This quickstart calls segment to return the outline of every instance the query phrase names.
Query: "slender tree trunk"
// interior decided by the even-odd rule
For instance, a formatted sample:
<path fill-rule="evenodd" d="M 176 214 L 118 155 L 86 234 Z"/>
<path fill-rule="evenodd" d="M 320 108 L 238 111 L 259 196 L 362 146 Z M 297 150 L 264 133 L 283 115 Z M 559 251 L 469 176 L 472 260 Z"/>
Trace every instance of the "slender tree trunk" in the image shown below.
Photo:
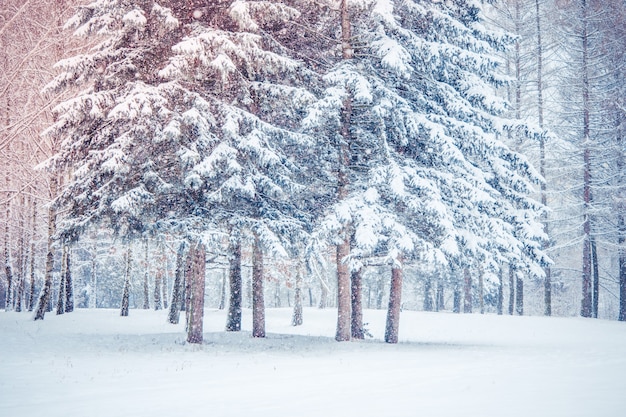
<path fill-rule="evenodd" d="M 432 292 L 432 276 L 428 275 L 425 280 L 424 283 L 424 291 L 423 310 L 426 311 L 433 311 L 434 307 L 433 305 Z"/>
<path fill-rule="evenodd" d="M 63 245 L 62 256 L 62 261 L 58 292 L 56 311 L 56 315 L 65 314 L 65 301 L 66 289 L 67 267 L 68 253 L 68 249 L 67 245 Z"/>
<path fill-rule="evenodd" d="M 457 276 L 455 271 L 452 272 L 454 281 L 453 288 L 453 313 L 457 313 L 457 314 L 461 312 L 461 285 L 459 277 Z"/>
<path fill-rule="evenodd" d="M 264 293 L 264 285 L 263 287 L 264 275 L 263 254 L 260 240 L 258 235 L 254 232 L 253 261 L 252 282 L 253 312 L 253 323 L 252 336 L 258 338 L 265 338 L 265 316 Z"/>
<path fill-rule="evenodd" d="M 149 296 L 149 243 L 147 238 L 144 242 L 145 246 L 145 266 L 143 286 L 143 298 L 144 300 L 143 305 L 143 309 L 150 309 Z"/>
<path fill-rule="evenodd" d="M 190 313 L 191 315 L 191 308 L 193 284 L 194 262 L 196 255 L 195 251 L 198 247 L 197 244 L 192 244 L 187 254 L 187 257 L 185 263 L 185 282 L 184 303 L 183 303 L 186 316 L 185 319 L 186 327 L 186 331 L 189 331 L 189 325 L 191 322 Z"/>
<path fill-rule="evenodd" d="M 513 315 L 514 313 L 515 301 L 515 278 L 516 274 L 515 269 L 513 265 L 509 264 L 509 306 L 508 311 L 509 315 Z"/>
<path fill-rule="evenodd" d="M 126 262 L 124 279 L 124 283 L 122 295 L 121 308 L 120 314 L 123 318 L 129 315 L 130 284 L 130 280 L 132 259 L 132 254 L 131 250 L 130 245 L 128 245 L 125 258 Z"/>
<path fill-rule="evenodd" d="M 162 266 L 159 266 L 155 274 L 154 300 L 154 310 L 157 311 L 162 309 L 161 295 L 162 289 L 163 273 Z"/>
<path fill-rule="evenodd" d="M 592 318 L 598 318 L 599 298 L 599 271 L 597 251 L 597 246 L 596 241 L 594 237 L 592 237 L 591 242 L 592 265 L 593 277 L 593 289 Z"/>
<path fill-rule="evenodd" d="M 618 267 L 620 295 L 619 310 L 618 321 L 626 321 L 626 222 L 623 214 L 618 215 Z"/>
<path fill-rule="evenodd" d="M 524 298 L 523 296 L 524 292 L 524 287 L 523 278 L 519 275 L 518 274 L 516 281 L 516 314 L 522 316 L 524 313 Z"/>
<path fill-rule="evenodd" d="M 362 298 L 362 278 L 363 270 L 362 268 L 357 271 L 352 271 L 351 276 L 351 337 L 357 339 L 364 339 L 363 315 Z"/>
<path fill-rule="evenodd" d="M 176 269 L 172 292 L 172 296 L 168 318 L 169 323 L 178 325 L 180 317 L 180 310 L 183 298 L 182 290 L 184 285 L 185 251 L 185 242 L 182 242 L 179 246 L 176 259 Z"/>
<path fill-rule="evenodd" d="M 97 308 L 97 259 L 98 253 L 97 236 L 93 235 L 93 243 L 91 265 L 91 283 L 90 306 L 92 308 Z"/>
<path fill-rule="evenodd" d="M 206 250 L 203 244 L 198 242 L 191 253 L 193 256 L 191 260 L 192 265 L 189 278 L 190 286 L 190 299 L 188 315 L 187 338 L 187 343 L 201 344 L 203 341 L 203 321 L 204 309 L 205 287 L 206 265 Z"/>
<path fill-rule="evenodd" d="M 328 303 L 328 298 L 329 292 L 327 287 L 320 279 L 320 298 L 318 308 L 320 309 L 324 309 L 327 307 Z"/>
<path fill-rule="evenodd" d="M 392 273 L 389 297 L 389 302 L 386 322 L 385 335 L 385 342 L 390 343 L 398 343 L 399 325 L 401 305 L 402 281 L 402 271 L 401 267 L 395 266 L 392 269 Z"/>
<path fill-rule="evenodd" d="M 34 199 L 32 202 L 32 213 L 30 229 L 31 229 L 30 242 L 30 253 L 29 260 L 30 264 L 29 269 L 30 275 L 27 308 L 29 312 L 33 311 L 34 307 L 35 299 L 35 284 L 35 276 L 36 240 L 36 229 L 37 223 L 36 219 L 37 213 L 37 203 Z"/>
<path fill-rule="evenodd" d="M 22 312 L 22 305 L 24 297 L 25 283 L 25 253 L 24 246 L 25 238 L 24 240 L 25 226 L 24 218 L 25 208 L 25 200 L 23 196 L 20 199 L 20 205 L 21 209 L 19 215 L 18 231 L 17 266 L 17 277 L 15 296 L 15 312 Z"/>
<path fill-rule="evenodd" d="M 583 26 L 582 41 L 582 51 L 583 55 L 581 73 L 582 71 L 583 105 L 583 158 L 584 162 L 583 183 L 583 198 L 584 202 L 583 227 L 584 238 L 583 247 L 583 260 L 581 316 L 586 317 L 592 317 L 592 272 L 591 249 L 591 221 L 589 211 L 592 198 L 591 193 L 591 161 L 590 138 L 590 94 L 588 60 L 588 39 L 587 4 L 586 0 L 582 0 L 582 22 Z"/>
<path fill-rule="evenodd" d="M 302 279 L 301 266 L 299 265 L 296 272 L 295 284 L 294 301 L 294 307 L 292 319 L 292 326 L 298 326 L 303 324 L 303 316 L 302 297 L 301 293 L 302 287 Z"/>
<path fill-rule="evenodd" d="M 472 278 L 470 273 L 469 268 L 465 267 L 464 270 L 464 298 L 463 313 L 472 313 L 473 309 L 472 290 Z"/>
<path fill-rule="evenodd" d="M 34 320 L 43 320 L 51 299 L 51 295 L 54 263 L 54 254 L 53 239 L 56 229 L 56 219 L 57 215 L 55 209 L 50 205 L 48 209 L 48 231 L 47 240 L 46 259 L 44 284 L 38 300 L 38 304 L 34 316 Z M 51 195 L 55 197 L 57 190 L 57 179 L 53 177 L 50 184 Z"/>
<path fill-rule="evenodd" d="M 499 281 L 498 288 L 497 309 L 497 314 L 502 316 L 503 312 L 503 280 L 503 273 L 502 268 L 500 268 L 498 274 Z"/>
<path fill-rule="evenodd" d="M 6 305 L 5 310 L 9 311 L 13 309 L 14 299 L 13 295 L 14 293 L 14 280 L 10 250 L 10 228 L 9 228 L 11 212 L 10 209 L 10 204 L 7 200 L 6 207 L 6 211 L 5 240 L 4 250 L 5 272 L 7 286 Z M 8 179 L 7 182 L 8 185 Z"/>
<path fill-rule="evenodd" d="M 337 296 L 338 314 L 336 336 L 336 341 L 345 341 L 350 340 L 351 330 L 351 313 L 350 274 L 347 259 L 350 254 L 350 235 L 347 225 L 342 232 L 343 240 L 338 246 L 336 260 L 337 266 L 338 298 Z M 352 106 L 351 97 L 348 96 L 344 101 L 341 118 L 341 142 L 339 150 L 338 188 L 337 193 L 338 201 L 342 201 L 347 197 L 349 184 L 348 173 L 350 158 L 349 154 L 350 132 L 352 113 Z M 351 44 L 351 28 L 347 0 L 341 0 L 340 8 L 341 20 L 342 58 L 350 61 L 353 57 L 353 50 Z"/>
<path fill-rule="evenodd" d="M 168 257 L 165 248 L 165 244 L 162 247 L 162 254 L 161 254 L 163 261 L 163 269 L 164 267 L 162 284 L 161 286 L 162 290 L 162 299 L 163 309 L 168 309 L 168 297 L 169 293 L 168 288 L 170 266 Z"/>
<path fill-rule="evenodd" d="M 538 90 L 537 95 L 538 120 L 540 129 L 544 129 L 544 118 L 543 114 L 544 110 L 543 97 L 543 54 L 542 31 L 540 9 L 540 0 L 535 0 L 536 12 L 537 48 L 537 86 Z M 545 208 L 547 205 L 547 191 L 545 141 L 544 134 L 539 138 L 540 152 L 540 174 L 544 180 L 541 184 L 541 203 Z M 544 269 L 545 276 L 544 281 L 544 315 L 551 316 L 552 312 L 552 294 L 551 271 L 550 266 L 546 266 Z M 547 210 L 543 215 L 544 234 L 548 235 L 549 231 Z M 544 251 L 549 245 L 549 240 L 545 240 L 543 246 Z"/>
<path fill-rule="evenodd" d="M 221 286 L 220 291 L 220 299 L 218 309 L 221 310 L 225 309 L 226 301 L 226 289 L 227 275 L 225 271 L 223 271 L 222 274 Z"/>
<path fill-rule="evenodd" d="M 438 279 L 437 287 L 436 304 L 436 311 L 438 312 L 444 310 L 445 310 L 444 291 L 444 284 L 441 275 L 440 275 Z"/>
<path fill-rule="evenodd" d="M 242 300 L 242 291 L 241 258 L 241 243 L 239 237 L 231 237 L 231 241 L 229 251 L 229 283 L 230 289 L 228 315 L 226 326 L 226 331 L 241 331 Z"/>
<path fill-rule="evenodd" d="M 478 279 L 479 277 L 479 302 L 480 314 L 484 314 L 485 312 L 484 299 L 484 275 L 482 267 L 479 267 L 478 270 L 479 274 Z"/>
<path fill-rule="evenodd" d="M 71 272 L 71 247 L 66 247 L 67 254 L 66 258 L 65 277 L 65 312 L 69 313 L 74 311 L 74 297 L 73 280 Z"/>

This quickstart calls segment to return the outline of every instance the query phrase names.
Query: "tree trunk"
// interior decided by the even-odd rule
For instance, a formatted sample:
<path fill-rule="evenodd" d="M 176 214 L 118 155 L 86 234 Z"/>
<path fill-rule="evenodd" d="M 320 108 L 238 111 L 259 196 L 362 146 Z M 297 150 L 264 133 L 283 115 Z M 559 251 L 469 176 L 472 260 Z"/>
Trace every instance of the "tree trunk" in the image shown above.
<path fill-rule="evenodd" d="M 598 318 L 599 298 L 599 272 L 596 241 L 594 237 L 592 237 L 591 242 L 592 265 L 593 277 L 593 289 L 592 318 Z"/>
<path fill-rule="evenodd" d="M 161 286 L 162 290 L 162 299 L 163 309 L 168 309 L 168 297 L 169 293 L 168 288 L 169 278 L 168 280 L 170 270 L 169 265 L 169 260 L 165 248 L 165 244 L 162 247 L 162 254 L 161 254 L 163 262 L 163 278 Z"/>
<path fill-rule="evenodd" d="M 196 256 L 195 252 L 197 248 L 197 244 L 192 244 L 187 254 L 185 262 L 185 269 L 184 302 L 183 302 L 185 314 L 186 331 L 189 331 L 189 327 L 188 327 L 191 322 L 190 313 L 191 315 L 192 288 L 193 284 L 194 262 Z"/>
<path fill-rule="evenodd" d="M 25 240 L 24 238 L 25 228 L 24 224 L 25 202 L 23 195 L 20 199 L 20 209 L 18 229 L 17 258 L 17 277 L 15 296 L 15 312 L 22 312 L 22 305 L 24 297 L 25 283 L 25 255 L 24 244 Z"/>
<path fill-rule="evenodd" d="M 454 281 L 453 288 L 453 313 L 457 313 L 457 314 L 461 312 L 461 284 L 459 278 L 454 271 L 452 272 Z"/>
<path fill-rule="evenodd" d="M 515 299 L 515 277 L 516 273 L 514 268 L 513 265 L 509 264 L 509 306 L 508 311 L 509 315 L 513 315 L 514 313 Z"/>
<path fill-rule="evenodd" d="M 257 234 L 254 233 L 253 259 L 252 272 L 252 292 L 253 304 L 252 308 L 253 318 L 253 323 L 252 336 L 256 338 L 265 338 L 265 316 L 264 293 L 264 288 L 263 283 L 264 279 L 263 260 L 263 254 L 260 240 Z"/>
<path fill-rule="evenodd" d="M 163 275 L 163 271 L 160 265 L 155 273 L 155 277 L 154 298 L 153 296 L 154 302 L 154 310 L 157 311 L 162 309 L 162 305 L 161 298 Z"/>
<path fill-rule="evenodd" d="M 385 342 L 390 343 L 398 343 L 399 324 L 401 305 L 402 281 L 402 268 L 395 266 L 392 269 L 392 273 L 389 297 L 389 302 L 386 322 L 385 335 Z"/>
<path fill-rule="evenodd" d="M 302 268 L 299 266 L 296 272 L 295 284 L 294 299 L 294 307 L 292 319 L 292 326 L 298 326 L 303 324 L 303 318 L 302 295 L 301 293 L 302 289 L 302 276 L 301 272 Z"/>
<path fill-rule="evenodd" d="M 444 310 L 445 310 L 444 289 L 444 284 L 441 276 L 439 276 L 437 285 L 436 306 L 436 311 L 438 312 Z"/>
<path fill-rule="evenodd" d="M 479 302 L 480 314 L 484 314 L 485 312 L 484 299 L 484 275 L 482 267 L 478 267 L 479 277 Z"/>
<path fill-rule="evenodd" d="M 624 215 L 620 214 L 617 219 L 617 228 L 619 234 L 617 240 L 618 249 L 619 285 L 619 310 L 618 321 L 626 321 L 626 222 L 624 219 Z"/>
<path fill-rule="evenodd" d="M 423 310 L 426 311 L 433 311 L 434 307 L 433 305 L 432 292 L 432 276 L 428 275 L 425 280 L 424 283 L 424 291 Z"/>
<path fill-rule="evenodd" d="M 40 295 L 38 299 L 38 303 L 33 320 L 43 320 L 51 299 L 52 275 L 54 267 L 54 257 L 53 238 L 56 228 L 56 212 L 51 204 L 48 209 L 48 224 L 47 247 L 45 271 L 44 284 Z M 52 177 L 50 187 L 52 196 L 56 195 L 57 182 L 56 178 Z"/>
<path fill-rule="evenodd" d="M 469 268 L 465 267 L 464 270 L 464 296 L 463 313 L 472 313 L 473 308 L 472 291 L 472 278 L 470 273 Z"/>
<path fill-rule="evenodd" d="M 4 250 L 5 272 L 6 280 L 7 284 L 6 301 L 6 305 L 5 310 L 9 311 L 13 309 L 14 300 L 13 296 L 14 290 L 14 280 L 12 267 L 12 263 L 9 244 L 10 240 L 10 228 L 9 228 L 11 212 L 10 211 L 10 204 L 7 200 L 6 207 L 6 216 L 5 235 L 4 233 L 5 241 Z"/>
<path fill-rule="evenodd" d="M 241 258 L 241 243 L 239 237 L 231 237 L 231 241 L 229 249 L 229 285 L 230 289 L 228 315 L 226 327 L 226 331 L 241 331 L 242 300 L 242 291 Z"/>
<path fill-rule="evenodd" d="M 31 231 L 30 240 L 30 250 L 29 263 L 30 261 L 29 270 L 30 273 L 28 299 L 27 302 L 27 308 L 29 312 L 33 311 L 34 307 L 35 297 L 35 266 L 36 248 L 35 244 L 36 240 L 36 226 L 37 222 L 36 218 L 37 214 L 37 203 L 33 198 L 32 205 L 32 214 L 30 227 Z"/>
<path fill-rule="evenodd" d="M 67 271 L 68 249 L 67 245 L 63 245 L 62 256 L 62 262 L 59 283 L 58 295 L 57 299 L 56 314 L 59 315 L 65 313 L 65 307 L 66 285 Z"/>
<path fill-rule="evenodd" d="M 324 309 L 326 308 L 328 304 L 328 300 L 329 292 L 327 287 L 321 279 L 320 280 L 320 298 L 318 306 L 319 309 Z"/>
<path fill-rule="evenodd" d="M 189 278 L 190 286 L 190 299 L 188 315 L 187 334 L 187 343 L 199 344 L 203 342 L 203 321 L 204 309 L 205 287 L 206 265 L 206 250 L 203 244 L 198 242 L 190 253 L 191 261 L 192 264 Z"/>
<path fill-rule="evenodd" d="M 67 254 L 66 258 L 65 275 L 65 312 L 69 313 L 74 311 L 74 301 L 73 278 L 71 272 L 71 247 L 66 247 Z"/>
<path fill-rule="evenodd" d="M 91 290 L 89 302 L 91 308 L 97 308 L 97 268 L 98 246 L 97 235 L 94 234 L 93 238 L 93 242 L 91 264 Z"/>
<path fill-rule="evenodd" d="M 503 312 L 503 273 L 502 268 L 500 268 L 498 274 L 499 281 L 498 288 L 497 309 L 497 314 L 502 316 Z"/>
<path fill-rule="evenodd" d="M 226 287 L 227 275 L 225 271 L 223 271 L 222 274 L 221 286 L 220 291 L 220 300 L 219 302 L 218 309 L 221 310 L 225 309 L 226 297 Z"/>
<path fill-rule="evenodd" d="M 172 296 L 168 318 L 169 323 L 174 324 L 179 324 L 180 310 L 182 302 L 182 289 L 184 285 L 184 276 L 185 242 L 182 242 L 179 246 L 176 259 L 176 269 L 172 292 Z"/>
<path fill-rule="evenodd" d="M 519 275 L 518 274 L 516 281 L 516 314 L 522 316 L 524 313 L 524 287 L 523 278 Z"/>
<path fill-rule="evenodd" d="M 337 247 L 336 261 L 337 265 L 337 288 L 338 294 L 337 298 L 338 312 L 336 336 L 336 341 L 345 341 L 350 340 L 351 330 L 351 313 L 350 274 L 347 259 L 350 254 L 350 234 L 347 225 L 342 232 L 343 241 Z M 350 95 L 344 101 L 341 116 L 341 142 L 339 148 L 339 160 L 338 179 L 337 200 L 342 201 L 347 197 L 349 181 L 348 176 L 349 162 L 350 164 L 349 146 L 351 139 L 350 131 L 352 114 L 352 104 Z M 341 20 L 342 58 L 350 61 L 353 57 L 353 50 L 351 44 L 351 28 L 347 0 L 341 0 L 340 8 Z"/>
<path fill-rule="evenodd" d="M 146 238 L 144 242 L 145 246 L 145 266 L 143 286 L 143 309 L 150 309 L 149 296 L 149 244 Z"/>
<path fill-rule="evenodd" d="M 364 339 L 363 317 L 362 298 L 362 276 L 363 270 L 362 268 L 357 271 L 353 271 L 351 274 L 351 336 L 356 339 Z"/>
<path fill-rule="evenodd" d="M 120 314 L 123 318 L 129 315 L 130 281 L 131 268 L 132 258 L 132 254 L 131 250 L 130 245 L 128 245 L 126 255 L 126 265 L 125 270 L 123 291 L 122 295 L 121 308 Z"/>
<path fill-rule="evenodd" d="M 543 114 L 544 110 L 543 97 L 543 54 L 542 29 L 540 15 L 540 0 L 535 0 L 536 15 L 537 47 L 537 103 L 539 128 L 544 129 L 544 119 Z M 545 141 L 544 134 L 539 138 L 540 152 L 540 174 L 544 180 L 541 184 L 541 202 L 544 207 L 547 207 L 546 166 Z M 550 265 L 544 268 L 545 277 L 544 282 L 544 315 L 551 316 L 552 312 L 552 293 L 551 272 Z M 546 211 L 543 215 L 544 233 L 548 236 L 548 215 Z M 547 249 L 550 241 L 546 240 L 543 245 L 543 250 Z"/>
<path fill-rule="evenodd" d="M 583 251 L 581 316 L 586 317 L 592 317 L 592 283 L 591 238 L 591 220 L 589 212 L 592 199 L 591 190 L 591 160 L 590 139 L 590 93 L 588 59 L 588 38 L 587 5 L 586 0 L 582 0 L 582 17 L 583 31 L 581 39 L 582 41 L 582 77 L 583 121 L 583 160 L 584 164 L 583 181 L 583 200 L 584 204 L 583 221 L 583 230 L 584 236 Z"/>

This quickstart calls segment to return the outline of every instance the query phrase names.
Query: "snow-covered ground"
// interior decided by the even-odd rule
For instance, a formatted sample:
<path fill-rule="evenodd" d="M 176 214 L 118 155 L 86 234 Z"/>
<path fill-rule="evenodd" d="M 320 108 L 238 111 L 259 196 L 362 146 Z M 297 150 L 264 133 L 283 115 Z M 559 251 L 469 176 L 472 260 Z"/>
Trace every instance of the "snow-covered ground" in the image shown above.
<path fill-rule="evenodd" d="M 268 309 L 267 314 L 268 337 L 264 340 L 250 338 L 250 311 L 244 311 L 244 332 L 224 333 L 225 311 L 205 310 L 205 344 L 198 346 L 184 344 L 183 325 L 167 325 L 165 312 L 131 310 L 130 317 L 120 318 L 117 310 L 79 310 L 59 317 L 49 312 L 44 321 L 32 322 L 30 314 L 0 312 L 0 417 L 36 416 L 120 417 L 125 416 L 295 416 L 331 417 L 336 416 L 482 416 L 525 417 L 626 416 L 624 385 L 626 374 L 626 323 L 586 319 L 465 315 L 403 311 L 399 345 L 383 344 L 384 311 L 364 311 L 373 340 L 338 343 L 333 340 L 336 311 L 305 309 L 305 325 L 295 328 L 290 325 L 290 309 Z"/>

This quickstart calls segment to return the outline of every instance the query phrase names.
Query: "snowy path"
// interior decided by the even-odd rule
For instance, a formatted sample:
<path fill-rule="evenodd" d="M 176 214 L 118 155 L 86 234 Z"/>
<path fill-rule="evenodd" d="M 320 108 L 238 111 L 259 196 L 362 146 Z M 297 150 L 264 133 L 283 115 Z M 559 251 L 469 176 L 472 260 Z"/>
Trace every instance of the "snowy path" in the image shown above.
<path fill-rule="evenodd" d="M 482 416 L 622 416 L 626 407 L 621 384 L 626 373 L 626 327 L 625 323 L 569 318 L 513 317 L 402 312 L 400 345 L 388 345 L 381 342 L 385 317 L 382 311 L 365 311 L 365 318 L 375 339 L 359 342 L 336 343 L 333 339 L 336 313 L 332 310 L 305 309 L 305 324 L 297 329 L 290 326 L 290 309 L 269 309 L 267 340 L 253 340 L 247 330 L 237 334 L 223 332 L 225 312 L 207 309 L 204 346 L 184 345 L 183 325 L 172 326 L 165 323 L 166 312 L 132 310 L 129 318 L 120 318 L 116 310 L 82 310 L 62 316 L 47 315 L 44 322 L 32 322 L 28 314 L 0 312 L 0 417 L 43 415 L 47 417 L 66 416 L 247 416 Z M 250 329 L 250 311 L 244 311 L 244 329 Z"/>

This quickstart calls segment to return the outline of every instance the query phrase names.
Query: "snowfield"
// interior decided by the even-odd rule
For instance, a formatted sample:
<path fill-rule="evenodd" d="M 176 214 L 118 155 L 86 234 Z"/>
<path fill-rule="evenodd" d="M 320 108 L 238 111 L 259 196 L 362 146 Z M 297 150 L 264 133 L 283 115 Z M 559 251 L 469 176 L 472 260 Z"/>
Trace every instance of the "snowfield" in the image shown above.
<path fill-rule="evenodd" d="M 166 311 L 131 310 L 129 317 L 121 318 L 117 310 L 81 310 L 60 316 L 48 312 L 44 321 L 34 322 L 27 313 L 0 312 L 0 416 L 76 416 L 80 417 L 165 416 L 316 416 L 392 416 L 522 416 L 526 417 L 623 416 L 626 405 L 623 382 L 626 375 L 626 323 L 576 318 L 520 317 L 402 311 L 399 345 L 383 344 L 385 311 L 365 310 L 364 319 L 373 338 L 363 341 L 338 343 L 334 341 L 336 310 L 304 309 L 304 326 L 290 326 L 291 309 L 267 309 L 267 339 L 251 339 L 251 312 L 245 309 L 242 333 L 224 333 L 226 311 L 207 309 L 205 315 L 205 343 L 200 346 L 185 344 L 184 325 L 166 324 Z"/>

